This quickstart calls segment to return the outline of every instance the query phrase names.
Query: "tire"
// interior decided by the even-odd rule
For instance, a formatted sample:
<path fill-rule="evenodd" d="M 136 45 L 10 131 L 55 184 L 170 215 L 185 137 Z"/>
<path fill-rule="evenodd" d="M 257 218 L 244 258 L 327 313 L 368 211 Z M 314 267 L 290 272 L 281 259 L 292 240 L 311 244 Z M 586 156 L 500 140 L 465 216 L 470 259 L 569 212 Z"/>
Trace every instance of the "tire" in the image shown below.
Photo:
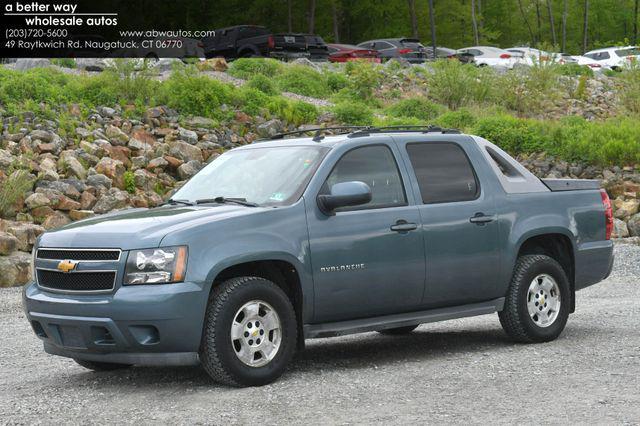
<path fill-rule="evenodd" d="M 267 385 L 281 376 L 294 354 L 298 337 L 295 311 L 287 295 L 271 281 L 258 277 L 238 277 L 226 281 L 214 288 L 210 295 L 206 312 L 200 354 L 201 363 L 206 372 L 216 381 L 227 385 L 239 387 Z M 279 328 L 272 328 L 274 324 Z"/>
<path fill-rule="evenodd" d="M 123 364 L 91 361 L 79 359 L 73 359 L 76 363 L 85 368 L 95 371 L 110 371 L 128 368 L 132 366 L 128 364 Z"/>
<path fill-rule="evenodd" d="M 385 335 L 403 335 L 408 334 L 414 331 L 418 326 L 419 325 L 412 325 L 414 326 L 409 326 L 393 328 L 381 330 L 378 330 L 378 333 Z"/>
<path fill-rule="evenodd" d="M 508 292 L 506 296 L 503 310 L 498 313 L 501 325 L 507 334 L 516 342 L 529 343 L 547 342 L 556 339 L 564 329 L 568 318 L 571 302 L 571 295 L 569 282 L 563 269 L 557 261 L 546 255 L 526 255 L 518 258 Z"/>

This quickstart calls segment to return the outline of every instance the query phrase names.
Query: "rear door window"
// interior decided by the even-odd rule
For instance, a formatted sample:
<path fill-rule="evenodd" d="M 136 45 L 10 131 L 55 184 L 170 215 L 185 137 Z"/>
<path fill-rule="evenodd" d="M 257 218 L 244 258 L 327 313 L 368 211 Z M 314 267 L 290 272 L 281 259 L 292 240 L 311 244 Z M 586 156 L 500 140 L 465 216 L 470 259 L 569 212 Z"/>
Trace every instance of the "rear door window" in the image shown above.
<path fill-rule="evenodd" d="M 468 201 L 476 199 L 479 195 L 480 190 L 478 180 L 471 164 L 467 156 L 460 146 L 451 142 L 407 143 L 406 148 L 418 182 L 422 200 L 424 204 L 433 204 L 438 203 Z"/>

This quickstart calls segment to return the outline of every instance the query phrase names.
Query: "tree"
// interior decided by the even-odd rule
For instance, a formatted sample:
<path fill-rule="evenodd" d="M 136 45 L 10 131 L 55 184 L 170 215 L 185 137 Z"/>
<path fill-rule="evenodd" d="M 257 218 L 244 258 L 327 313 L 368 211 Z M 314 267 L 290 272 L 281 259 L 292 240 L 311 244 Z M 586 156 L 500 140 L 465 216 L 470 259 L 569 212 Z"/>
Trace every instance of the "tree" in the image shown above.
<path fill-rule="evenodd" d="M 292 8 L 292 4 L 293 0 L 287 0 L 287 14 L 288 12 L 287 19 L 287 24 L 288 32 L 293 32 L 293 23 Z"/>
<path fill-rule="evenodd" d="M 583 26 L 583 32 L 582 49 L 583 53 L 587 51 L 588 31 L 588 24 L 589 4 L 589 0 L 584 0 L 584 5 Z"/>
<path fill-rule="evenodd" d="M 563 12 L 562 17 L 562 34 L 561 47 L 561 51 L 564 52 L 566 51 L 566 30 L 567 24 L 568 4 L 568 0 L 564 0 Z"/>
<path fill-rule="evenodd" d="M 474 41 L 475 45 L 479 45 L 479 37 L 477 20 L 476 15 L 476 5 L 475 0 L 471 0 L 471 15 L 474 38 Z"/>
<path fill-rule="evenodd" d="M 525 23 L 528 29 L 528 31 L 530 35 L 530 39 L 532 44 L 535 44 L 535 38 L 534 34 L 523 7 L 522 0 L 518 0 L 518 4 L 520 12 Z"/>
<path fill-rule="evenodd" d="M 310 0 L 309 4 L 308 25 L 308 33 L 312 34 L 315 33 L 315 22 L 316 4 L 316 0 Z"/>
<path fill-rule="evenodd" d="M 633 44 L 637 46 L 638 40 L 638 22 L 639 6 L 640 0 L 635 0 L 634 8 L 633 21 Z"/>
<path fill-rule="evenodd" d="M 332 3 L 332 15 L 334 42 L 336 43 L 340 43 L 339 24 L 339 14 L 337 2 L 339 0 L 334 0 Z"/>
<path fill-rule="evenodd" d="M 416 8 L 415 0 L 406 0 L 408 1 L 408 5 L 410 17 L 412 34 L 412 37 L 417 38 L 419 38 L 418 27 Z"/>
<path fill-rule="evenodd" d="M 434 59 L 436 58 L 437 54 L 436 34 L 435 21 L 434 9 L 433 0 L 429 0 L 429 4 L 430 26 L 431 35 L 432 49 L 433 49 L 432 54 Z"/>
<path fill-rule="evenodd" d="M 552 42 L 555 47 L 557 44 L 557 40 L 554 22 L 554 18 L 552 9 L 551 0 L 546 0 L 548 12 L 550 25 L 550 26 L 552 37 Z"/>

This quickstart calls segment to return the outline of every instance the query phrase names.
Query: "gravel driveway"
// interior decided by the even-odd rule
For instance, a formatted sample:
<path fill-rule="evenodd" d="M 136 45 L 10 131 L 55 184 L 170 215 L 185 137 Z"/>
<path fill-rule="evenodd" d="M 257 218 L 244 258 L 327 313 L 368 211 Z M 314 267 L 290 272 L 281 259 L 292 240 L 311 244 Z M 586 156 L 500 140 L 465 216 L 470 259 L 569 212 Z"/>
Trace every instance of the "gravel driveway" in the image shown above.
<path fill-rule="evenodd" d="M 311 341 L 286 374 L 274 384 L 260 388 L 242 389 L 225 388 L 212 383 L 200 368 L 136 368 L 106 373 L 94 373 L 77 366 L 73 361 L 44 354 L 39 341 L 32 333 L 22 312 L 19 289 L 0 290 L 0 423 L 144 423 L 237 423 L 302 424 L 465 422 L 471 423 L 640 423 L 640 246 L 616 245 L 616 265 L 613 275 L 605 282 L 578 293 L 577 312 L 571 316 L 566 330 L 557 341 L 538 345 L 516 345 L 509 342 L 500 327 L 495 315 L 423 325 L 414 334 L 404 337 L 388 337 L 370 333 L 346 337 Z"/>

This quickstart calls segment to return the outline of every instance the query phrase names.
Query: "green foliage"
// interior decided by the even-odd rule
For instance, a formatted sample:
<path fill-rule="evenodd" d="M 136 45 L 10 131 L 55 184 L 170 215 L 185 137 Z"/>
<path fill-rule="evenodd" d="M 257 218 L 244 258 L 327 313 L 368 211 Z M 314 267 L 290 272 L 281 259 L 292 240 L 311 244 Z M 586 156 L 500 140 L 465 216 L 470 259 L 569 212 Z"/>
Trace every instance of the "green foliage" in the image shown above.
<path fill-rule="evenodd" d="M 373 121 L 373 113 L 369 107 L 364 104 L 356 102 L 340 102 L 334 106 L 332 110 L 338 121 L 347 125 L 370 125 Z"/>
<path fill-rule="evenodd" d="M 187 114 L 198 115 L 213 118 L 218 118 L 222 115 L 220 109 L 221 104 L 230 104 L 234 98 L 233 89 L 228 85 L 204 76 L 196 74 L 188 70 L 173 72 L 170 77 L 161 87 L 158 95 L 160 102 Z"/>
<path fill-rule="evenodd" d="M 523 68 L 506 73 L 498 79 L 498 85 L 501 96 L 497 97 L 504 106 L 521 114 L 527 113 L 532 114 L 538 113 L 544 111 L 547 105 L 559 96 L 561 87 L 556 69 L 556 65 L 541 63 L 529 67 Z"/>
<path fill-rule="evenodd" d="M 265 58 L 241 58 L 231 62 L 227 72 L 231 75 L 235 77 L 246 79 L 258 74 L 270 77 L 274 77 L 283 70 L 284 65 L 275 59 Z"/>
<path fill-rule="evenodd" d="M 342 94 L 344 98 L 350 98 L 357 101 L 370 100 L 374 97 L 375 90 L 380 84 L 382 79 L 382 75 L 379 70 L 379 66 L 373 64 L 368 62 L 360 61 L 346 62 L 345 71 L 348 83 L 343 90 Z"/>
<path fill-rule="evenodd" d="M 76 67 L 76 63 L 74 59 L 70 58 L 54 58 L 50 60 L 53 65 L 56 65 L 61 67 L 75 69 Z"/>
<path fill-rule="evenodd" d="M 423 97 L 418 97 L 414 98 L 410 98 L 401 100 L 392 105 L 385 110 L 386 113 L 394 117 L 408 117 L 415 118 L 427 121 L 435 118 L 442 112 L 443 108 Z"/>
<path fill-rule="evenodd" d="M 541 122 L 524 119 L 520 119 L 506 115 L 501 116 L 494 116 L 479 119 L 473 129 L 473 133 L 479 136 L 486 138 L 512 154 L 536 152 L 543 151 L 550 141 Z"/>
<path fill-rule="evenodd" d="M 570 63 L 566 64 L 557 66 L 556 70 L 560 75 L 571 76 L 584 76 L 593 77 L 594 73 L 592 69 L 588 66 L 583 65 L 579 65 L 576 63 Z"/>
<path fill-rule="evenodd" d="M 575 90 L 573 94 L 574 98 L 584 100 L 586 97 L 586 89 L 587 83 L 589 76 L 585 75 L 579 75 Z"/>
<path fill-rule="evenodd" d="M 246 86 L 250 88 L 256 89 L 268 95 L 276 95 L 280 93 L 278 89 L 272 79 L 261 74 L 256 74 L 251 77 L 248 81 Z"/>
<path fill-rule="evenodd" d="M 156 92 L 159 83 L 152 78 L 154 71 L 149 65 L 148 60 L 134 60 L 121 58 L 113 59 L 113 65 L 107 68 L 104 72 L 105 78 L 111 81 L 112 90 L 116 92 L 121 101 L 128 103 L 133 103 L 137 102 L 144 103 L 148 103 Z"/>
<path fill-rule="evenodd" d="M 345 88 L 349 85 L 349 81 L 347 77 L 344 73 L 338 72 L 326 72 L 325 76 L 328 88 L 332 92 L 337 92 Z"/>
<path fill-rule="evenodd" d="M 124 188 L 128 193 L 134 194 L 136 190 L 135 179 L 134 174 L 132 171 L 128 170 L 123 173 Z"/>
<path fill-rule="evenodd" d="M 619 92 L 620 101 L 623 107 L 629 112 L 636 115 L 640 115 L 640 65 L 635 60 L 631 65 L 625 68 L 620 75 L 620 79 L 623 87 Z"/>
<path fill-rule="evenodd" d="M 440 103 L 444 104 L 450 109 L 454 110 L 473 101 L 482 102 L 487 101 L 490 95 L 492 86 L 491 81 L 495 74 L 491 70 L 478 68 L 472 65 L 467 64 L 463 64 L 458 61 L 448 60 L 439 60 L 432 64 L 433 72 L 427 76 L 428 89 L 430 97 Z"/>
<path fill-rule="evenodd" d="M 470 110 L 466 108 L 461 108 L 455 111 L 448 111 L 441 115 L 435 120 L 435 124 L 442 127 L 447 128 L 459 129 L 461 130 L 468 129 L 474 126 L 477 120 L 476 118 Z"/>
<path fill-rule="evenodd" d="M 27 191 L 31 190 L 33 183 L 32 175 L 26 170 L 17 170 L 9 175 L 0 185 L 0 217 L 9 217 L 15 213 L 14 208 L 19 199 L 23 198 Z"/>
<path fill-rule="evenodd" d="M 281 90 L 307 96 L 318 98 L 324 98 L 329 95 L 330 90 L 328 86 L 324 75 L 320 73 L 311 67 L 302 65 L 289 65 L 284 71 L 279 73 L 275 78 L 276 83 Z"/>
<path fill-rule="evenodd" d="M 268 110 L 272 115 L 283 118 L 286 121 L 296 125 L 306 124 L 315 121 L 318 115 L 318 110 L 314 105 L 299 101 L 291 101 L 281 97 L 272 97 L 266 105 Z"/>

